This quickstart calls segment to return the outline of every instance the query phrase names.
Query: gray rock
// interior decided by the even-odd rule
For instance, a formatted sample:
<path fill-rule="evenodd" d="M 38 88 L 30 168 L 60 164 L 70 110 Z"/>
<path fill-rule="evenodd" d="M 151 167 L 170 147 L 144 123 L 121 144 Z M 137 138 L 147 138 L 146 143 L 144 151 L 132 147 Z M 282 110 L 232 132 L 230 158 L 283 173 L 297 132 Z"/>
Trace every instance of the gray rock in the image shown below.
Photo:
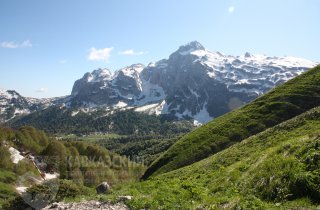
<path fill-rule="evenodd" d="M 117 200 L 119 202 L 123 202 L 127 201 L 132 200 L 133 197 L 131 196 L 119 196 Z"/>
<path fill-rule="evenodd" d="M 110 188 L 109 184 L 107 182 L 103 182 L 97 186 L 96 189 L 97 193 L 100 194 L 105 194 L 109 192 Z"/>
<path fill-rule="evenodd" d="M 53 203 L 48 207 L 50 209 L 59 208 L 59 203 L 55 203 L 57 202 Z"/>
<path fill-rule="evenodd" d="M 50 205 L 42 209 L 45 210 L 60 210 L 64 209 L 69 210 L 90 210 L 95 209 L 114 210 L 129 210 L 129 208 L 125 205 L 123 203 L 119 203 L 113 204 L 107 202 L 89 201 L 82 201 L 84 202 L 74 203 L 63 203 L 65 202 L 55 203 Z"/>

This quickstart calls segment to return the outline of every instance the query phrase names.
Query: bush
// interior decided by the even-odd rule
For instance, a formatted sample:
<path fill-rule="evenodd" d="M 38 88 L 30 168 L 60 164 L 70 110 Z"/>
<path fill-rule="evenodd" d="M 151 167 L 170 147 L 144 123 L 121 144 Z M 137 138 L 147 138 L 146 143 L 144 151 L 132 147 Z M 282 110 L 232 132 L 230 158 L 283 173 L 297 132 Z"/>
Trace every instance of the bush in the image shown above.
<path fill-rule="evenodd" d="M 33 174 L 38 176 L 40 175 L 38 171 L 35 167 L 33 163 L 29 160 L 28 159 L 24 159 L 20 161 L 14 166 L 13 172 L 14 171 L 16 175 L 22 175 L 28 172 L 33 173 Z"/>
<path fill-rule="evenodd" d="M 4 203 L 5 202 L 9 199 L 11 199 L 17 195 L 14 188 L 13 189 L 12 185 L 0 182 L 0 209 L 4 209 L 6 208 L 1 208 L 1 207 Z"/>
<path fill-rule="evenodd" d="M 8 170 L 12 169 L 14 165 L 11 159 L 11 154 L 8 150 L 8 149 L 2 146 L 0 148 L 0 168 L 3 169 L 8 169 Z"/>
<path fill-rule="evenodd" d="M 62 201 L 66 199 L 72 199 L 80 195 L 85 195 L 83 196 L 89 195 L 92 191 L 87 188 L 77 184 L 69 180 L 51 180 L 40 185 L 36 185 L 28 189 L 26 193 L 21 196 L 16 197 L 4 205 L 4 208 L 10 210 L 16 210 L 32 208 L 32 210 L 35 206 L 38 210 L 48 205 L 49 203 Z"/>
<path fill-rule="evenodd" d="M 0 170 L 0 182 L 7 183 L 13 183 L 16 179 L 16 174 L 10 171 L 2 170 Z"/>

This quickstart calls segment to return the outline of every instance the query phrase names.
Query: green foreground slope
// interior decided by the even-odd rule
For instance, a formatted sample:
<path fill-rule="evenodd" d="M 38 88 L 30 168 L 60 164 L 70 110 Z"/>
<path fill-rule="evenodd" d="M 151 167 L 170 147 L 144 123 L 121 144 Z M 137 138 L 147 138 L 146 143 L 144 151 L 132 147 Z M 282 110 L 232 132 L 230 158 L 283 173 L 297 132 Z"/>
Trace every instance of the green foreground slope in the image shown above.
<path fill-rule="evenodd" d="M 143 165 L 131 161 L 125 157 L 119 155 L 99 146 L 84 142 L 72 142 L 62 141 L 50 138 L 42 131 L 29 126 L 22 127 L 17 130 L 0 126 L 0 209 L 29 209 L 22 198 L 24 196 L 28 196 L 28 194 L 21 197 L 18 193 L 16 187 L 28 187 L 28 193 L 32 192 L 36 189 L 38 193 L 51 193 L 43 190 L 48 188 L 45 184 L 51 185 L 50 181 L 43 180 L 41 174 L 46 173 L 54 172 L 58 173 L 61 184 L 57 195 L 56 200 L 61 200 L 66 197 L 72 197 L 85 194 L 81 189 L 88 189 L 88 193 L 95 192 L 94 188 L 106 179 L 111 186 L 120 183 L 129 182 L 138 180 L 145 168 Z M 10 151 L 13 147 L 26 156 L 17 162 L 12 162 L 12 155 Z M 36 169 L 34 159 L 41 161 L 40 167 Z M 32 158 L 25 154 L 32 154 Z M 25 178 L 30 176 L 34 178 Z"/>
<path fill-rule="evenodd" d="M 303 209 L 302 207 L 313 209 L 319 208 L 320 196 L 320 106 L 283 123 L 251 137 L 224 150 L 206 159 L 186 167 L 150 178 L 149 180 L 129 185 L 123 185 L 113 191 L 113 197 L 120 195 L 132 195 L 134 199 L 127 203 L 133 209 L 141 209 L 145 208 L 156 209 Z"/>
<path fill-rule="evenodd" d="M 181 167 L 186 166 L 203 159 L 251 136 L 300 114 L 312 108 L 320 105 L 320 65 L 278 87 L 247 105 L 241 108 L 220 117 L 184 136 L 151 165 L 142 178 L 145 179 L 152 175 L 159 174 L 174 170 Z"/>

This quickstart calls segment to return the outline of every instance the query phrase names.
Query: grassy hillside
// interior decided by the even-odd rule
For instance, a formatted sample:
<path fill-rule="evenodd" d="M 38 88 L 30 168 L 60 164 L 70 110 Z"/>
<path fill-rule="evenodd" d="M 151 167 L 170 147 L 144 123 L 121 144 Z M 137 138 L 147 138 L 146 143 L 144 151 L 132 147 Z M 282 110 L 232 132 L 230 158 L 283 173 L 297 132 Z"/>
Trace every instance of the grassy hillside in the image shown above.
<path fill-rule="evenodd" d="M 39 172 L 34 165 L 30 158 L 25 158 L 16 163 L 12 161 L 9 148 L 12 147 L 22 152 L 30 152 L 33 156 L 42 160 L 46 167 L 41 169 L 41 173 L 57 172 L 62 183 L 68 184 L 63 186 L 68 192 L 68 186 L 76 191 L 72 195 L 73 197 L 81 193 L 77 193 L 78 188 L 84 188 L 93 189 L 99 184 L 104 181 L 108 181 L 110 185 L 138 180 L 145 169 L 143 165 L 133 162 L 126 158 L 99 146 L 83 142 L 72 142 L 60 141 L 50 138 L 43 132 L 29 126 L 26 126 L 16 130 L 8 128 L 0 127 L 0 209 L 4 208 L 4 203 L 10 202 L 9 207 L 15 209 L 25 209 L 23 201 L 16 191 L 16 186 L 29 187 L 30 190 L 34 190 L 32 186 L 41 191 L 42 186 L 34 185 L 39 182 L 23 178 L 31 174 L 39 180 L 42 180 Z"/>
<path fill-rule="evenodd" d="M 247 105 L 241 108 L 220 117 L 184 136 L 176 143 L 172 146 L 159 158 L 150 166 L 143 177 L 145 179 L 152 175 L 164 173 L 194 163 L 220 151 L 255 134 L 304 112 L 312 108 L 320 105 L 320 66 L 319 66 L 278 87 Z"/>
<path fill-rule="evenodd" d="M 127 203 L 133 209 L 260 209 L 319 209 L 320 200 L 320 107 L 311 110 L 299 116 L 251 137 L 199 162 L 177 170 L 152 177 L 145 181 L 128 185 L 119 186 L 109 198 L 115 198 L 119 195 L 132 195 L 134 199 Z"/>

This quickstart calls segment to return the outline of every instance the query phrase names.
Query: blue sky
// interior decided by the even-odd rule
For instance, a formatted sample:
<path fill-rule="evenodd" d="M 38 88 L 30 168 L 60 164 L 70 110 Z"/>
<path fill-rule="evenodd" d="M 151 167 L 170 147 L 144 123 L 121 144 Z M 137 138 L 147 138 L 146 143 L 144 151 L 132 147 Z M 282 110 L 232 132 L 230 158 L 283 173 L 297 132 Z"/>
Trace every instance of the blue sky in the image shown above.
<path fill-rule="evenodd" d="M 196 40 L 202 43 L 207 49 L 233 55 L 239 55 L 246 52 L 266 54 L 272 56 L 279 56 L 288 55 L 306 58 L 315 61 L 320 61 L 320 1 L 316 0 L 178 0 L 27 0 L 0 0 L 0 88 L 16 90 L 25 96 L 38 97 L 52 97 L 70 94 L 73 82 L 87 72 L 100 67 L 106 67 L 114 71 L 122 67 L 135 63 L 147 64 L 167 57 L 181 45 Z"/>

